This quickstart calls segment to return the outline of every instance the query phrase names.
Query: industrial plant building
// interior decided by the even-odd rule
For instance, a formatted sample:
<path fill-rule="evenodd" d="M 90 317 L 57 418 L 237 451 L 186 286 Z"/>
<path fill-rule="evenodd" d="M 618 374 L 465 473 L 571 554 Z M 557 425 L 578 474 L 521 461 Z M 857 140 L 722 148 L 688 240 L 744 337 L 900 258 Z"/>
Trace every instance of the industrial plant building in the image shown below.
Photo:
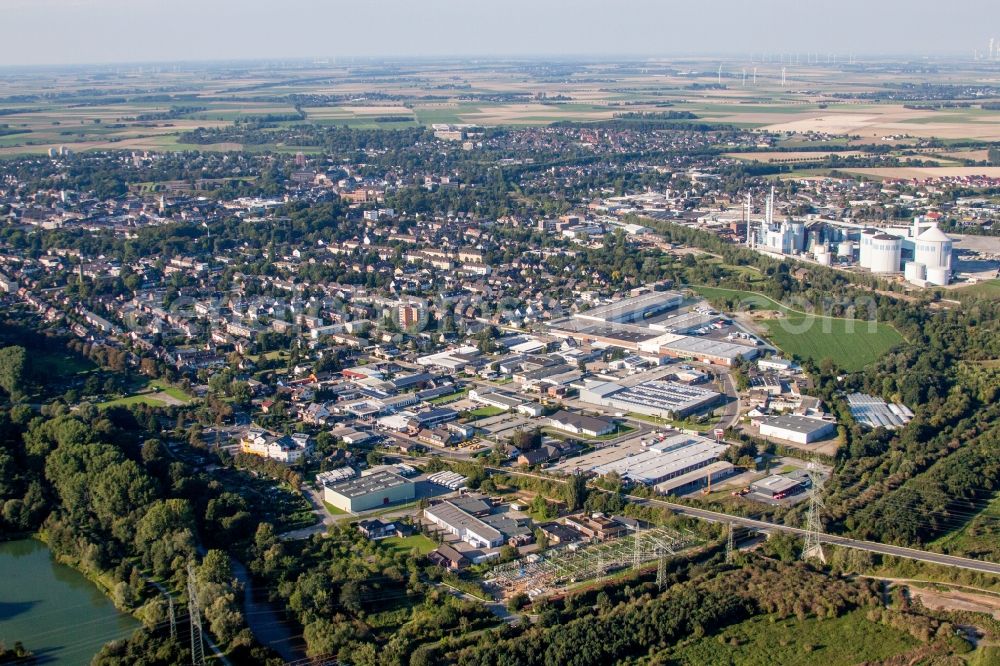
<path fill-rule="evenodd" d="M 645 382 L 632 387 L 625 387 L 613 382 L 586 381 L 579 391 L 579 399 L 583 402 L 666 419 L 670 419 L 682 417 L 715 404 L 720 400 L 721 394 L 706 388 L 669 381 L 656 380 Z"/>
<path fill-rule="evenodd" d="M 397 502 L 412 500 L 415 498 L 415 483 L 397 474 L 386 471 L 380 471 L 373 474 L 325 485 L 323 491 L 324 501 L 344 511 L 354 513 Z"/>
<path fill-rule="evenodd" d="M 828 266 L 837 264 L 854 265 L 878 275 L 903 275 L 906 280 L 919 286 L 944 286 L 950 283 L 952 275 L 953 241 L 932 222 L 918 216 L 909 227 L 864 228 L 853 224 L 813 220 L 806 222 L 796 220 L 774 221 L 774 193 L 773 188 L 766 202 L 764 217 L 758 224 L 751 221 L 752 201 L 748 199 L 745 211 L 747 234 L 746 245 L 765 253 L 791 256 L 809 254 L 816 263 Z"/>

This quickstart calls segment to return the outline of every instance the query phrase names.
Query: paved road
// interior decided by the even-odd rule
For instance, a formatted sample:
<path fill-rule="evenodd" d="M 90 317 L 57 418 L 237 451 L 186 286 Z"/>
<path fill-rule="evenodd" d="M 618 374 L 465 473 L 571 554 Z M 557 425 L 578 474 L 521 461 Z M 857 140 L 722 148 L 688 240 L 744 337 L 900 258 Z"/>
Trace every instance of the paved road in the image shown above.
<path fill-rule="evenodd" d="M 298 540 L 308 538 L 317 533 L 325 534 L 328 528 L 337 522 L 337 518 L 326 509 L 320 492 L 311 486 L 303 485 L 303 494 L 311 506 L 315 515 L 319 518 L 319 522 L 311 526 L 294 530 L 280 534 L 279 537 L 284 540 Z"/>
<path fill-rule="evenodd" d="M 716 374 L 723 384 L 723 394 L 731 399 L 723 408 L 720 420 L 716 427 L 724 430 L 737 424 L 739 419 L 740 405 L 739 394 L 730 373 L 722 371 Z"/>

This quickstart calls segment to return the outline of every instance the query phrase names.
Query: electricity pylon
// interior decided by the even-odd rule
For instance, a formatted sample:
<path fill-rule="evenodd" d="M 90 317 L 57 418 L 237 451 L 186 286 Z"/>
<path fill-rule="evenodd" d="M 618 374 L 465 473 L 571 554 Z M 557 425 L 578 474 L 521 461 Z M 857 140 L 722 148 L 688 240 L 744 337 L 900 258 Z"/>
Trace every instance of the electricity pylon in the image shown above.
<path fill-rule="evenodd" d="M 188 566 L 188 587 L 189 609 L 189 618 L 192 658 L 192 666 L 204 666 L 205 660 L 200 611 L 196 589 L 194 561 L 189 561 Z"/>
<path fill-rule="evenodd" d="M 814 462 L 808 464 L 808 472 L 811 483 L 810 487 L 809 506 L 807 514 L 805 540 L 801 556 L 803 560 L 816 558 L 825 563 L 825 555 L 822 549 L 820 538 L 822 531 L 822 524 L 821 511 L 824 507 L 822 498 L 823 480 Z"/>

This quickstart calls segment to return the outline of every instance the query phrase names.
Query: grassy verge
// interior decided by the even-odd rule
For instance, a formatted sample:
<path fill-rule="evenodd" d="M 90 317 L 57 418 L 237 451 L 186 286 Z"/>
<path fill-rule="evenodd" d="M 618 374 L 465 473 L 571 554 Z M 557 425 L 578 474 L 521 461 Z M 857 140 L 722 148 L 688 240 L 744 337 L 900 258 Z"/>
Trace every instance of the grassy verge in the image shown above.
<path fill-rule="evenodd" d="M 333 515 L 346 515 L 349 513 L 325 501 L 323 503 L 328 512 Z"/>

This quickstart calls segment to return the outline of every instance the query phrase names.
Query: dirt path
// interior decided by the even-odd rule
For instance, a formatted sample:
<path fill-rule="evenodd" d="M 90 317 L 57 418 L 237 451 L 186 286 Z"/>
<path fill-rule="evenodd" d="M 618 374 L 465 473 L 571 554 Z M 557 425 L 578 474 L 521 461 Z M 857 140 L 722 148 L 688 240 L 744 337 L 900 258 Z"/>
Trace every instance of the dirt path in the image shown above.
<path fill-rule="evenodd" d="M 889 578 L 877 576 L 858 576 L 865 578 L 903 585 L 908 588 L 912 596 L 919 599 L 928 608 L 935 610 L 971 611 L 989 614 L 1000 621 L 1000 594 L 995 594 L 974 587 L 950 583 L 937 583 L 922 580 L 899 578 Z M 960 589 L 939 590 L 932 587 L 922 587 L 937 585 Z"/>

